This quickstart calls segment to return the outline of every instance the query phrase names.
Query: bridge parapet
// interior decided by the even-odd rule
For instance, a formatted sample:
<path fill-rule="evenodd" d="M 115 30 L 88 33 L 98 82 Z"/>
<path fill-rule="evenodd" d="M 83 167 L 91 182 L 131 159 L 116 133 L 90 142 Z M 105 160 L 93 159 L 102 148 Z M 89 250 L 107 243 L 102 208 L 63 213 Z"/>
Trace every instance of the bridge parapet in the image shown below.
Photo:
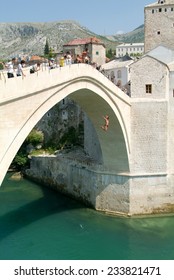
<path fill-rule="evenodd" d="M 40 71 L 38 71 L 33 74 L 29 74 L 29 68 L 25 68 L 26 77 L 20 77 L 14 76 L 16 77 L 10 79 L 6 78 L 6 72 L 1 72 L 0 79 L 0 87 L 1 91 L 0 102 L 2 102 L 9 99 L 13 99 L 17 97 L 24 96 L 30 94 L 34 92 L 36 93 L 43 89 L 47 89 L 58 85 L 62 85 L 65 83 L 79 79 L 87 80 L 88 76 L 93 82 L 97 82 L 102 85 L 118 98 L 126 103 L 130 105 L 130 98 L 107 78 L 107 77 L 100 73 L 100 72 L 90 65 L 82 64 L 72 64 L 72 65 L 56 68 L 51 70 L 43 66 Z"/>

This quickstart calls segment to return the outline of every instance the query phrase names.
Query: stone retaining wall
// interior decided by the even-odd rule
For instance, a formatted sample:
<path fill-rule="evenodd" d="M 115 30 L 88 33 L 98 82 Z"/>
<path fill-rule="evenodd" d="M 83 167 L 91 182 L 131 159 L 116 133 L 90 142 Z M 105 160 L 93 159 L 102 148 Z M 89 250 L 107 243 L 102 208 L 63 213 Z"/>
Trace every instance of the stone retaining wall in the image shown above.
<path fill-rule="evenodd" d="M 70 159 L 62 155 L 55 156 L 33 157 L 31 161 L 31 167 L 26 172 L 26 176 L 29 178 L 65 194 L 81 201 L 87 205 L 97 210 L 102 211 L 116 215 L 123 215 L 127 216 L 138 215 L 171 213 L 174 212 L 174 188 L 173 179 L 169 180 L 165 174 L 157 175 L 148 175 L 130 176 L 130 174 L 114 174 L 102 170 L 102 166 L 98 166 L 93 163 L 82 163 L 74 159 Z"/>

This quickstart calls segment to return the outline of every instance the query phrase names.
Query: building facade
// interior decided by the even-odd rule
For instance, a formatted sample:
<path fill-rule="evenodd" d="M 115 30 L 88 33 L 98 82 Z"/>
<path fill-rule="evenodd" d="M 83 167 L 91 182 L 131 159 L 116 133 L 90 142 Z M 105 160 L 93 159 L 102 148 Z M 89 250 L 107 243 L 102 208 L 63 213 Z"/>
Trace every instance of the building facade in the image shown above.
<path fill-rule="evenodd" d="M 140 55 L 144 54 L 144 43 L 125 43 L 121 44 L 117 46 L 116 47 L 116 57 L 122 57 L 126 55 L 127 54 L 131 56 L 138 55 L 136 54 Z"/>
<path fill-rule="evenodd" d="M 145 30 L 145 52 L 147 52 L 151 50 L 161 44 L 165 46 L 170 48 L 174 48 L 174 0 L 161 0 L 156 2 L 145 7 L 144 12 L 145 16 L 144 20 Z"/>
<path fill-rule="evenodd" d="M 63 46 L 63 51 L 66 52 L 68 51 L 75 56 L 77 55 L 82 56 L 83 56 L 83 53 L 86 52 L 90 59 L 90 62 L 97 63 L 95 64 L 101 65 L 105 63 L 106 57 L 106 51 L 105 46 L 98 38 L 94 37 L 90 38 L 80 39 L 75 39 L 69 42 Z"/>
<path fill-rule="evenodd" d="M 133 153 L 138 164 L 134 166 L 137 170 L 141 168 L 142 158 L 149 158 L 144 166 L 143 165 L 144 171 L 151 173 L 153 168 L 154 173 L 162 173 L 174 174 L 174 151 L 173 147 L 174 115 L 173 111 L 174 105 L 174 51 L 162 46 L 158 46 L 158 47 L 149 52 L 136 62 L 131 65 L 131 87 L 132 109 L 133 113 L 132 118 L 132 130 L 131 139 L 134 144 L 132 153 Z M 141 126 L 141 132 L 139 129 Z"/>
<path fill-rule="evenodd" d="M 125 91 L 129 95 L 127 84 L 129 83 L 130 79 L 130 72 L 129 70 L 130 66 L 134 61 L 130 57 L 126 56 L 119 59 L 115 59 L 103 65 L 102 64 L 102 69 L 103 69 L 106 76 L 120 88 Z"/>

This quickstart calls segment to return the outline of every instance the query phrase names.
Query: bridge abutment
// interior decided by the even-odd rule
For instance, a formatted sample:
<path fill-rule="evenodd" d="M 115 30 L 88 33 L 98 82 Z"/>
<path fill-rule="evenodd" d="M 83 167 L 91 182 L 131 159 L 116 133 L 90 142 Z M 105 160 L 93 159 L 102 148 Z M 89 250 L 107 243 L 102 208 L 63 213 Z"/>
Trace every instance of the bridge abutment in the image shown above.
<path fill-rule="evenodd" d="M 31 161 L 31 165 L 30 169 L 26 171 L 26 175 L 31 179 L 56 190 L 81 201 L 99 211 L 105 212 L 114 215 L 132 216 L 137 215 L 160 214 L 165 214 L 174 212 L 174 177 L 163 174 L 147 174 L 141 175 L 119 174 L 115 174 L 103 169 L 103 167 L 94 164 L 82 162 L 69 158 L 64 155 L 59 155 L 57 156 L 45 156 L 33 157 Z"/>

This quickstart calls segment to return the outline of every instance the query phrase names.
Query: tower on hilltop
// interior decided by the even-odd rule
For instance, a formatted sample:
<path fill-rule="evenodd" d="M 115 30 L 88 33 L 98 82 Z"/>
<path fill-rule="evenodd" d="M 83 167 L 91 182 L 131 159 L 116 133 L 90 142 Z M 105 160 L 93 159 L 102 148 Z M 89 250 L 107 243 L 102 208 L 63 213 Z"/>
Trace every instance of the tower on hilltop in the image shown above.
<path fill-rule="evenodd" d="M 174 49 L 174 0 L 161 0 L 149 5 L 144 8 L 144 12 L 145 18 L 144 16 L 145 32 L 145 53 L 151 50 L 160 45 L 166 46 L 166 47 Z"/>

